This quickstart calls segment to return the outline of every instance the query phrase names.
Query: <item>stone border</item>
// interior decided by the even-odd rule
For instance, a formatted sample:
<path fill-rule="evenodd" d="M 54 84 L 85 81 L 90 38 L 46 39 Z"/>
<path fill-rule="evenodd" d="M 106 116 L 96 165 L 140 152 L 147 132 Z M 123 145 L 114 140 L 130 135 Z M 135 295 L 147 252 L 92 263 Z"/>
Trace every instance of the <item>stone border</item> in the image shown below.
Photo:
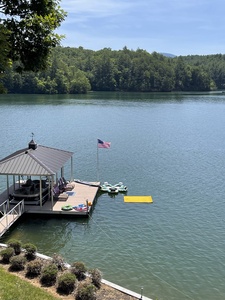
<path fill-rule="evenodd" d="M 141 295 L 137 293 L 122 287 L 118 285 L 104 279 L 101 280 L 102 283 L 111 287 L 121 292 L 136 298 L 140 300 L 153 300 L 144 296 L 141 297 Z M 36 253 L 36 256 L 42 259 L 48 260 L 52 260 L 52 258 L 48 256 L 38 253 Z M 5 244 L 0 243 L 0 247 L 7 247 L 7 245 Z M 66 263 L 65 266 L 65 267 L 69 268 L 71 267 L 70 265 Z"/>
<path fill-rule="evenodd" d="M 128 295 L 135 297 L 140 300 L 140 299 L 145 300 L 153 300 L 149 298 L 148 298 L 144 296 L 143 295 L 141 299 L 141 295 L 137 293 L 122 287 L 118 285 L 103 279 L 102 278 L 102 283 L 107 285 Z"/>

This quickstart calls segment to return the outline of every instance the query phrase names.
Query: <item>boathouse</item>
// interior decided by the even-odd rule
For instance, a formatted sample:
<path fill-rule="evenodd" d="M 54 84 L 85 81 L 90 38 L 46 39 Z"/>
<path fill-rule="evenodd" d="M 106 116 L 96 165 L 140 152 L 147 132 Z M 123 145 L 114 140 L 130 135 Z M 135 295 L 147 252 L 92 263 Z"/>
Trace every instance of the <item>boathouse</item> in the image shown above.
<path fill-rule="evenodd" d="M 13 193 L 19 188 L 22 183 L 24 183 L 24 177 L 29 178 L 33 177 L 38 178 L 39 182 L 40 196 L 39 206 L 43 206 L 43 185 L 47 180 L 48 184 L 48 195 L 51 199 L 52 206 L 53 208 L 53 185 L 60 177 L 64 177 L 64 167 L 66 163 L 70 160 L 71 170 L 71 178 L 68 179 L 72 181 L 73 171 L 73 152 L 48 147 L 37 144 L 33 139 L 28 143 L 28 147 L 15 152 L 1 160 L 0 161 L 0 175 L 5 175 L 7 179 L 6 180 L 6 188 L 7 198 L 11 199 L 10 198 Z"/>
<path fill-rule="evenodd" d="M 9 214 L 13 215 L 13 220 L 23 213 L 32 214 L 67 215 L 81 217 L 87 217 L 92 210 L 100 184 L 100 182 L 90 182 L 74 179 L 73 174 L 73 152 L 48 147 L 36 144 L 32 138 L 27 148 L 19 150 L 1 160 L 0 161 L 0 175 L 6 176 L 5 183 L 6 187 L 0 195 L 0 212 L 6 220 L 6 226 L 0 217 L 0 237 L 1 235 L 1 225 L 5 231 L 9 225 L 10 221 Z M 69 162 L 71 171 L 70 178 L 64 178 L 64 168 L 69 169 Z M 64 184 L 61 190 L 59 183 Z"/>

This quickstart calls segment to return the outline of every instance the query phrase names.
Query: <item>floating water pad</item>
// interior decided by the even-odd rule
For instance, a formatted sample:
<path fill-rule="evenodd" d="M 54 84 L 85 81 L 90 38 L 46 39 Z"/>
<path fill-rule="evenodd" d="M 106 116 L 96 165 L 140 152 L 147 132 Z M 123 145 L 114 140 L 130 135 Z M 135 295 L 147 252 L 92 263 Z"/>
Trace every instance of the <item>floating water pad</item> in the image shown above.
<path fill-rule="evenodd" d="M 124 196 L 124 202 L 131 203 L 152 203 L 153 201 L 152 197 L 150 196 Z"/>

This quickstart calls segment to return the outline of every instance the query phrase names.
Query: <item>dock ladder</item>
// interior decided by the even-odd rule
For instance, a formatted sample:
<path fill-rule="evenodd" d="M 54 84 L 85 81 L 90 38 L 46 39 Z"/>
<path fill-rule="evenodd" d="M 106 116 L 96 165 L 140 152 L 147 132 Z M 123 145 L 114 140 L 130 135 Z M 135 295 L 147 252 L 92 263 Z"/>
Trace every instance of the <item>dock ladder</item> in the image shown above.
<path fill-rule="evenodd" d="M 0 238 L 10 227 L 24 212 L 24 200 L 21 201 L 12 208 L 10 210 L 10 205 L 9 200 L 5 200 L 0 206 Z"/>

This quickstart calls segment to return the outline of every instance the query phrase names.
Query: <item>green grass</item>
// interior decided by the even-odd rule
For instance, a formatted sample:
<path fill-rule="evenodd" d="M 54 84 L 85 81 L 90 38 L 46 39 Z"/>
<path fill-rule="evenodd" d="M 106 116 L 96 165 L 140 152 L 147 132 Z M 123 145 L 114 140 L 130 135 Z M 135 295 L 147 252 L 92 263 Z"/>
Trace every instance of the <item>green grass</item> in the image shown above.
<path fill-rule="evenodd" d="M 0 265 L 0 300 L 23 300 L 27 299 L 38 300 L 42 299 L 43 300 L 58 300 L 59 298 L 51 295 L 42 289 L 34 286 L 28 282 L 25 282 L 27 281 L 21 279 L 15 275 L 6 271 Z"/>

